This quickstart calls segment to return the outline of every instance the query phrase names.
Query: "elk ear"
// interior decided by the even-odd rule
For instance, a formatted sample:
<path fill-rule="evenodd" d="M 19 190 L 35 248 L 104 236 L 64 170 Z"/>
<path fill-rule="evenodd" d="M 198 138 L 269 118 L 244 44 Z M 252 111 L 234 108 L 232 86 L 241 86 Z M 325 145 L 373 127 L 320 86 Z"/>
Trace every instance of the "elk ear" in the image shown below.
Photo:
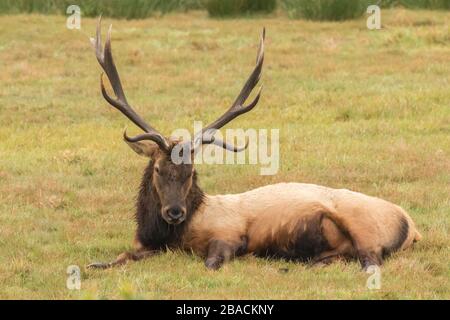
<path fill-rule="evenodd" d="M 146 140 L 139 141 L 135 142 L 131 142 L 124 139 L 124 140 L 128 145 L 134 151 L 139 155 L 151 158 L 155 155 L 159 148 L 159 147 L 156 143 Z"/>

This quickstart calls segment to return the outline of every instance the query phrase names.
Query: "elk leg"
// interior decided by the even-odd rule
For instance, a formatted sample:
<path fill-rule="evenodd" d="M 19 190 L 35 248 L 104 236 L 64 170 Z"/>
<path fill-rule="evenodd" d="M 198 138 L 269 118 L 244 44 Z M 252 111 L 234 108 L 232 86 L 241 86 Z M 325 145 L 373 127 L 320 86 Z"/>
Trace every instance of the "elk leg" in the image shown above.
<path fill-rule="evenodd" d="M 318 260 L 315 259 L 311 261 L 313 263 L 309 266 L 312 267 L 318 267 L 327 266 L 331 264 L 335 261 L 340 259 L 342 257 L 339 255 L 331 255 L 333 256 L 328 256 Z"/>
<path fill-rule="evenodd" d="M 336 249 L 337 250 L 333 250 L 325 252 L 314 258 L 310 260 L 311 266 L 318 266 L 331 264 L 334 261 L 342 257 L 342 253 L 341 251 Z"/>
<path fill-rule="evenodd" d="M 383 258 L 381 257 L 381 253 L 377 253 L 374 251 L 358 250 L 357 255 L 359 261 L 363 270 L 365 271 L 372 265 L 380 266 L 383 262 Z"/>
<path fill-rule="evenodd" d="M 374 244 L 371 237 L 367 237 L 367 232 L 362 233 L 353 231 L 356 229 L 350 227 L 351 225 L 346 221 L 336 216 L 333 212 L 328 212 L 328 218 L 334 222 L 348 239 L 351 241 L 352 246 L 352 250 L 348 250 L 348 254 L 358 259 L 361 265 L 363 270 L 366 271 L 369 266 L 374 265 L 380 266 L 383 262 L 382 251 L 380 247 Z"/>
<path fill-rule="evenodd" d="M 211 240 L 208 248 L 208 252 L 207 257 L 205 261 L 205 266 L 209 269 L 216 270 L 220 268 L 223 264 L 229 261 L 236 256 L 244 254 L 247 250 L 247 244 L 248 242 L 247 237 L 241 237 L 241 241 L 236 243 L 229 242 L 222 240 L 215 239 Z"/>
<path fill-rule="evenodd" d="M 87 268 L 94 269 L 105 269 L 125 264 L 129 261 L 138 261 L 143 259 L 148 258 L 156 254 L 159 251 L 151 250 L 136 250 L 138 251 L 130 252 L 125 252 L 119 255 L 114 261 L 107 263 L 92 263 L 87 266 Z"/>
<path fill-rule="evenodd" d="M 322 252 L 316 256 L 310 261 L 312 265 L 325 265 L 329 264 L 334 261 L 343 258 L 348 258 L 354 256 L 354 250 L 351 241 L 346 238 L 339 239 L 340 243 L 336 245 L 336 241 L 334 244 L 337 246 L 334 249 Z"/>

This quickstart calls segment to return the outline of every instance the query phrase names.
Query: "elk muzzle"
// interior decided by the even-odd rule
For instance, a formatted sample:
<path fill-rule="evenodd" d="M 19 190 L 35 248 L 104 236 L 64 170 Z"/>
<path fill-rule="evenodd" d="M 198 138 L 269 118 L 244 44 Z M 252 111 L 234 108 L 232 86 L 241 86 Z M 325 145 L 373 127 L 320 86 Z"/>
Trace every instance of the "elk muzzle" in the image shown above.
<path fill-rule="evenodd" d="M 165 221 L 169 224 L 173 224 L 176 225 L 182 223 L 186 218 L 186 209 L 183 207 L 179 205 L 175 205 L 173 206 L 165 206 L 162 210 L 162 216 Z"/>

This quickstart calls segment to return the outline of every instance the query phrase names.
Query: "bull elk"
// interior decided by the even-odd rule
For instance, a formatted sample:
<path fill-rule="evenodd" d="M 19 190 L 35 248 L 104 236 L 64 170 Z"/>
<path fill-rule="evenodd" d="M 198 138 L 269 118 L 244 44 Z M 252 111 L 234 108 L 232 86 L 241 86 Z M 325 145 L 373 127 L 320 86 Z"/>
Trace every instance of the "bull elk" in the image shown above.
<path fill-rule="evenodd" d="M 295 183 L 281 183 L 264 186 L 240 194 L 208 195 L 199 187 L 196 172 L 192 163 L 175 164 L 171 157 L 172 149 L 181 143 L 188 144 L 194 152 L 203 144 L 213 144 L 235 152 L 245 149 L 214 138 L 213 133 L 237 117 L 252 110 L 259 101 L 261 89 L 247 106 L 245 102 L 260 79 L 264 58 L 264 29 L 261 36 L 255 67 L 235 101 L 223 115 L 194 136 L 193 141 L 180 141 L 174 138 L 164 136 L 139 116 L 127 102 L 111 52 L 111 26 L 103 49 L 101 39 L 101 22 L 99 18 L 95 39 L 91 39 L 99 63 L 106 74 L 116 97 L 112 97 L 107 93 L 101 77 L 101 91 L 105 100 L 145 132 L 131 138 L 124 132 L 124 140 L 136 153 L 151 158 L 142 179 L 137 203 L 136 220 L 135 250 L 120 254 L 114 261 L 107 263 L 92 263 L 87 267 L 106 268 L 150 257 L 171 247 L 191 251 L 205 258 L 206 268 L 217 269 L 234 257 L 250 253 L 266 257 L 276 257 L 311 263 L 328 263 L 339 258 L 357 258 L 364 269 L 374 265 L 381 265 L 384 258 L 393 252 L 407 248 L 421 237 L 409 215 L 400 207 L 384 200 L 345 189 L 334 189 L 313 184 Z"/>

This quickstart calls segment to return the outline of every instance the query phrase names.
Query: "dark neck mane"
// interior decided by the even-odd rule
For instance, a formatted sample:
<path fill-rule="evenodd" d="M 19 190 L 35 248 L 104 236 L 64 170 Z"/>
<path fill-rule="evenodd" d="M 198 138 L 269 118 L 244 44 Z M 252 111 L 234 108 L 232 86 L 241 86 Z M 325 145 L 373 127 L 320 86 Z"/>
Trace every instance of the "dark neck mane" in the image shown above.
<path fill-rule="evenodd" d="M 136 236 L 138 241 L 147 249 L 163 249 L 167 247 L 175 247 L 179 245 L 185 230 L 197 210 L 203 202 L 204 198 L 204 194 L 197 184 L 197 176 L 195 172 L 194 173 L 192 186 L 186 200 L 187 210 L 186 220 L 182 223 L 178 225 L 170 225 L 161 217 L 161 205 L 159 197 L 153 187 L 152 177 L 153 177 L 154 162 L 151 160 L 144 173 L 141 183 L 137 203 L 136 219 L 137 223 L 137 232 Z"/>

